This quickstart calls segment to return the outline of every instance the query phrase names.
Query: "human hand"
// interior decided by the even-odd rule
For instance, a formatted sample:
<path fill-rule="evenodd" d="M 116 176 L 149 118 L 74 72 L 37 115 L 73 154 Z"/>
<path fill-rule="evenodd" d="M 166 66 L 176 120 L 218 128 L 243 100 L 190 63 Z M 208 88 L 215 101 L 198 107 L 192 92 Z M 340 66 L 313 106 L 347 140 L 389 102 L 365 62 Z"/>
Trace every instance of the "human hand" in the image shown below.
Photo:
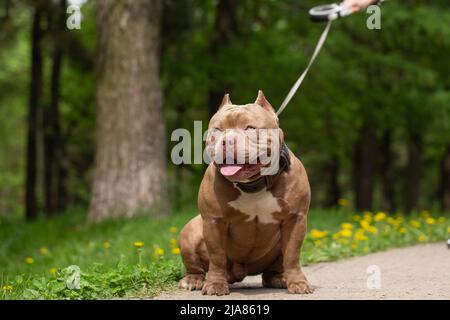
<path fill-rule="evenodd" d="M 370 5 L 376 2 L 375 0 L 344 0 L 342 3 L 342 5 L 352 8 L 353 12 L 357 12 L 363 10 L 369 6 Z"/>

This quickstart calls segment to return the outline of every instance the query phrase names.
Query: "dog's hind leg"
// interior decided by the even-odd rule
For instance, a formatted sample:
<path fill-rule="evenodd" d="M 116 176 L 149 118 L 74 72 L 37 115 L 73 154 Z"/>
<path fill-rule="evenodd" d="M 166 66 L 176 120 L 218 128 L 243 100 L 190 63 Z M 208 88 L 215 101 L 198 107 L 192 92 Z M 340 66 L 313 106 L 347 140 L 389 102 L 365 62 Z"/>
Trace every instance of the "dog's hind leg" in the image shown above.
<path fill-rule="evenodd" d="M 265 270 L 264 271 L 262 277 L 263 283 L 263 287 L 270 288 L 276 288 L 278 289 L 287 288 L 286 282 L 283 273 L 282 259 L 282 255 L 280 254 L 276 260 Z"/>
<path fill-rule="evenodd" d="M 205 275 L 208 269 L 209 261 L 206 246 L 203 239 L 203 225 L 201 217 L 197 216 L 190 221 L 181 231 L 179 237 L 179 243 L 181 251 L 182 260 L 186 270 L 184 277 L 179 281 L 179 287 L 188 290 L 202 290 Z"/>

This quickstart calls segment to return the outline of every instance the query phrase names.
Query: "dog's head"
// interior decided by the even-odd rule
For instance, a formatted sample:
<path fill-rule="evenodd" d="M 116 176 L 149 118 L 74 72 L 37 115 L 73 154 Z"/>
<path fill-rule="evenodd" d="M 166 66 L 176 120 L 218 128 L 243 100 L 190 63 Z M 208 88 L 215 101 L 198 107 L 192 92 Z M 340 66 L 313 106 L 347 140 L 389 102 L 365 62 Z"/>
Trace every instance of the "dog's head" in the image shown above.
<path fill-rule="evenodd" d="M 249 182 L 258 179 L 261 175 L 277 173 L 280 148 L 284 137 L 278 123 L 278 118 L 273 108 L 260 90 L 258 96 L 254 103 L 243 105 L 234 105 L 231 101 L 229 95 L 225 95 L 217 113 L 210 120 L 206 142 L 207 152 L 222 175 L 227 179 L 233 182 Z"/>

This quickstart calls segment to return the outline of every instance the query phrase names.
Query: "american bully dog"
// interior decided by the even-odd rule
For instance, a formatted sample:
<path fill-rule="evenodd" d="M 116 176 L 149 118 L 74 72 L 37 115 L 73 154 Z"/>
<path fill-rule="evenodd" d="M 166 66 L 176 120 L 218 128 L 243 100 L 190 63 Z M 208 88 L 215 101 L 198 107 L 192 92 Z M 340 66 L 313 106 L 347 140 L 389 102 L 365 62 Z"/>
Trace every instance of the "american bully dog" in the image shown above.
<path fill-rule="evenodd" d="M 278 119 L 272 106 L 260 90 L 255 103 L 243 105 L 233 105 L 228 95 L 225 96 L 217 112 L 210 120 L 206 146 L 212 160 L 206 171 L 199 190 L 198 201 L 200 214 L 187 223 L 180 233 L 179 242 L 186 273 L 179 286 L 188 290 L 201 290 L 204 295 L 229 295 L 229 284 L 241 281 L 248 275 L 262 274 L 262 283 L 265 288 L 287 288 L 288 292 L 300 294 L 314 292 L 302 271 L 300 263 L 300 253 L 307 226 L 307 217 L 310 201 L 310 188 L 306 171 L 299 159 L 284 145 L 284 135 L 279 126 Z"/>

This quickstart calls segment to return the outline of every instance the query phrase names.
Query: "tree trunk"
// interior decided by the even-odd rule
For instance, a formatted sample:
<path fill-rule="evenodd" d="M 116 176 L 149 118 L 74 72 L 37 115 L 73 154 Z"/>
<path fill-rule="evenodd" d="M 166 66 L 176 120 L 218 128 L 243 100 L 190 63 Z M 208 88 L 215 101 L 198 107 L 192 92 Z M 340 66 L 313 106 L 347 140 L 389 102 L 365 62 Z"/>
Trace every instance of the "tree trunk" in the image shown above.
<path fill-rule="evenodd" d="M 450 211 L 450 145 L 447 146 L 447 147 L 441 163 L 441 186 L 442 206 L 442 210 L 445 211 Z"/>
<path fill-rule="evenodd" d="M 68 190 L 68 161 L 66 151 L 66 145 L 65 141 L 61 135 L 60 137 L 58 147 L 58 160 L 57 173 L 56 171 L 57 177 L 57 182 L 56 186 L 57 192 L 57 198 L 56 207 L 58 212 L 64 212 L 67 208 L 69 203 L 68 200 L 69 191 Z"/>
<path fill-rule="evenodd" d="M 360 138 L 356 145 L 354 163 L 356 203 L 356 209 L 359 211 L 372 210 L 374 182 L 376 167 L 376 154 L 377 148 L 376 133 L 374 127 L 370 124 L 366 122 L 363 126 L 360 133 Z"/>
<path fill-rule="evenodd" d="M 382 194 L 383 200 L 383 208 L 389 212 L 393 212 L 396 210 L 394 192 L 394 184 L 392 162 L 393 162 L 392 143 L 392 130 L 388 128 L 383 134 L 383 135 L 380 147 L 381 161 L 380 169 L 381 173 Z"/>
<path fill-rule="evenodd" d="M 338 201 L 341 197 L 341 191 L 338 180 L 339 174 L 339 161 L 337 156 L 334 154 L 327 164 L 326 169 L 328 176 L 328 188 L 326 193 L 325 206 L 328 207 L 337 207 Z"/>
<path fill-rule="evenodd" d="M 220 51 L 227 46 L 237 33 L 236 0 L 218 0 L 216 7 L 216 14 L 213 37 L 211 43 L 211 55 L 214 63 Z M 224 94 L 230 92 L 231 86 L 225 83 L 220 83 L 220 88 L 214 87 L 209 91 L 209 117 L 212 117 L 216 112 L 223 98 Z M 218 76 L 217 72 L 212 72 L 211 77 L 213 78 Z M 218 84 L 214 81 L 216 85 Z"/>
<path fill-rule="evenodd" d="M 53 37 L 54 47 L 52 55 L 52 63 L 50 93 L 50 106 L 44 109 L 44 119 L 43 123 L 44 129 L 44 194 L 46 215 L 53 216 L 63 206 L 59 202 L 59 187 L 66 188 L 58 182 L 62 158 L 61 146 L 60 113 L 59 109 L 60 93 L 60 85 L 61 67 L 63 55 L 63 32 L 67 29 L 65 28 L 66 0 L 60 0 L 58 8 L 52 8 L 57 18 L 51 22 L 53 26 Z"/>
<path fill-rule="evenodd" d="M 0 22 L 8 21 L 10 17 L 11 7 L 11 0 L 4 0 L 3 5 L 3 9 L 4 15 L 0 17 Z"/>
<path fill-rule="evenodd" d="M 42 93 L 43 76 L 42 67 L 43 62 L 41 48 L 41 43 L 43 35 L 43 30 L 41 24 L 43 13 L 43 7 L 38 3 L 34 10 L 32 29 L 31 73 L 30 93 L 29 100 L 27 142 L 26 177 L 25 203 L 26 217 L 27 220 L 34 220 L 37 216 L 37 205 L 36 192 L 37 170 L 37 141 L 40 106 L 40 101 Z"/>
<path fill-rule="evenodd" d="M 417 208 L 417 201 L 419 197 L 420 189 L 422 158 L 423 141 L 420 133 L 414 132 L 410 134 L 409 143 L 408 156 L 408 160 L 406 182 L 405 205 L 405 212 L 408 213 Z"/>
<path fill-rule="evenodd" d="M 168 213 L 166 154 L 166 140 L 162 104 L 162 95 L 159 76 L 159 53 L 161 1 L 155 0 L 138 1 L 134 0 L 113 1 L 97 0 L 97 7 L 97 87 L 96 91 L 97 113 L 97 140 L 93 191 L 89 217 L 92 222 L 108 218 L 124 216 L 130 217 L 140 212 L 148 212 L 154 215 L 164 215 Z"/>

